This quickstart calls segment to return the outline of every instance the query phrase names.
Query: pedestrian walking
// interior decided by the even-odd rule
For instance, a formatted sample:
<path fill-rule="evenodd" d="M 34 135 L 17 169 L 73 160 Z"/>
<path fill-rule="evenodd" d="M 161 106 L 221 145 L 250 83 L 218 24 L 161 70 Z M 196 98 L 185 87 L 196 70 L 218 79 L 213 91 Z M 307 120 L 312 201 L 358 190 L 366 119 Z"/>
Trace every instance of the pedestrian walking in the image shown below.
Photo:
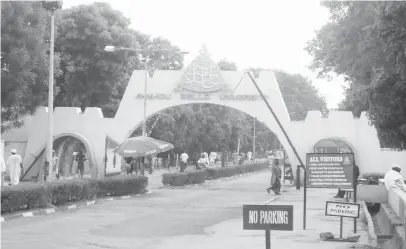
<path fill-rule="evenodd" d="M 53 150 L 52 159 L 52 163 L 53 175 L 54 173 L 53 178 L 55 179 L 59 179 L 59 168 L 58 157 L 56 157 L 55 152 L 55 150 Z"/>
<path fill-rule="evenodd" d="M 9 168 L 10 175 L 10 179 L 11 185 L 15 185 L 19 184 L 20 176 L 21 173 L 23 173 L 22 160 L 20 155 L 18 155 L 16 149 L 12 149 L 11 152 L 12 155 L 7 159 L 7 165 Z"/>
<path fill-rule="evenodd" d="M 185 170 L 187 166 L 187 162 L 189 158 L 188 154 L 185 152 L 183 152 L 180 157 L 181 161 L 180 170 L 180 172 L 184 172 L 184 170 Z"/>
<path fill-rule="evenodd" d="M 84 170 L 84 163 L 87 159 L 86 160 L 86 155 L 84 153 L 82 148 L 76 156 L 77 168 L 77 169 L 80 178 L 83 178 Z"/>
<path fill-rule="evenodd" d="M 270 187 L 266 189 L 269 194 L 271 189 L 276 195 L 280 195 L 281 185 L 281 169 L 279 165 L 279 161 L 278 159 L 274 159 L 273 165 L 271 167 L 271 174 L 272 174 L 271 178 Z"/>
<path fill-rule="evenodd" d="M 3 186 L 4 182 L 5 175 L 6 171 L 6 167 L 5 162 L 3 157 L 1 155 L 0 159 L 1 175 L 1 179 L 0 186 Z"/>

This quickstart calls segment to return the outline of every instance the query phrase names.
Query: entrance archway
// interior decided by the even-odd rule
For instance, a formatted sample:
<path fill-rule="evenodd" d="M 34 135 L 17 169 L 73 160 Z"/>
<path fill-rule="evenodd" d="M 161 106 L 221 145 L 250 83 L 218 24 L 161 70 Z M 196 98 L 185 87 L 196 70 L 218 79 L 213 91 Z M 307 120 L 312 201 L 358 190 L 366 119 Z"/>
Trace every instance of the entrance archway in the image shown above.
<path fill-rule="evenodd" d="M 96 168 L 94 162 L 94 156 L 88 139 L 81 135 L 77 133 L 71 132 L 65 132 L 55 136 L 54 139 L 53 147 L 56 153 L 56 156 L 59 158 L 67 156 L 68 151 L 63 151 L 64 147 L 70 144 L 75 143 L 83 144 L 83 148 L 87 151 L 88 159 L 89 163 L 88 163 L 91 175 L 96 175 Z M 46 159 L 46 150 L 45 146 L 28 168 L 25 174 L 21 176 L 21 180 L 30 181 L 34 180 L 38 180 L 40 169 L 43 166 Z M 60 159 L 58 167 L 61 169 L 62 163 Z M 72 154 L 70 156 L 73 160 Z"/>
<path fill-rule="evenodd" d="M 350 153 L 355 154 L 355 149 L 345 138 L 335 137 L 328 137 L 330 138 L 325 138 L 321 139 L 313 145 L 312 150 L 310 150 L 314 153 Z"/>
<path fill-rule="evenodd" d="M 153 77 L 148 79 L 148 95 L 144 96 L 144 85 L 146 76 L 144 71 L 134 71 L 114 119 L 121 128 L 110 131 L 118 140 L 122 141 L 130 136 L 136 126 L 141 125 L 144 117 L 144 99 L 147 97 L 146 116 L 150 117 L 170 107 L 188 104 L 212 104 L 229 107 L 243 112 L 263 123 L 275 134 L 286 151 L 292 165 L 296 167 L 299 163 L 282 131 L 261 97 L 249 76 L 242 71 L 221 71 L 217 65 L 209 56 L 207 51 L 203 50 L 184 70 L 172 71 L 156 70 Z M 272 107 L 280 122 L 289 134 L 291 121 L 274 73 L 270 71 L 262 71 L 257 75 L 256 82 Z"/>
<path fill-rule="evenodd" d="M 170 132 L 175 133 L 176 129 L 190 129 L 184 133 L 194 138 L 194 142 L 198 141 L 195 136 L 202 134 L 200 129 L 207 129 L 207 125 L 200 126 L 201 122 L 210 122 L 213 126 L 209 127 L 218 130 L 220 139 L 213 142 L 211 146 L 203 148 L 204 150 L 213 151 L 221 147 L 230 152 L 237 150 L 238 138 L 241 138 L 240 152 L 245 152 L 249 151 L 253 152 L 254 121 L 256 128 L 255 136 L 256 144 L 255 152 L 258 157 L 263 152 L 263 156 L 267 156 L 265 151 L 280 149 L 280 142 L 278 136 L 260 119 L 252 117 L 251 115 L 235 108 L 223 105 L 208 103 L 188 103 L 164 108 L 158 112 L 147 116 L 147 133 L 151 131 L 151 127 L 156 128 L 157 122 L 160 127 L 163 127 L 162 119 L 166 126 L 165 128 L 175 124 L 175 119 L 184 124 L 180 127 L 169 127 L 173 130 L 154 130 L 148 134 L 155 138 L 171 142 L 173 142 L 165 139 L 165 132 Z M 141 135 L 141 128 L 144 121 L 140 121 L 128 132 L 127 137 L 137 136 Z M 240 132 L 237 128 L 245 129 L 244 136 L 240 136 Z M 213 114 L 213 118 L 203 118 L 204 115 L 209 115 Z M 241 127 L 236 124 L 237 121 L 242 121 Z M 194 148 L 195 143 L 189 145 Z M 183 116 L 173 117 L 178 114 Z M 188 137 L 181 138 L 188 140 Z M 178 109 L 184 107 L 182 111 Z M 195 126 L 191 125 L 190 120 Z M 213 131 L 208 129 L 207 132 Z M 213 137 L 214 133 L 210 135 Z"/>
<path fill-rule="evenodd" d="M 89 141 L 83 136 L 79 134 L 75 133 L 62 133 L 54 138 L 54 148 L 56 155 L 59 159 L 58 164 L 59 172 L 63 172 L 66 171 L 66 176 L 71 176 L 75 175 L 73 162 L 74 158 L 74 154 L 82 150 L 87 156 L 87 163 L 85 163 L 85 176 L 89 174 L 92 175 L 92 173 L 95 169 L 94 158 Z"/>

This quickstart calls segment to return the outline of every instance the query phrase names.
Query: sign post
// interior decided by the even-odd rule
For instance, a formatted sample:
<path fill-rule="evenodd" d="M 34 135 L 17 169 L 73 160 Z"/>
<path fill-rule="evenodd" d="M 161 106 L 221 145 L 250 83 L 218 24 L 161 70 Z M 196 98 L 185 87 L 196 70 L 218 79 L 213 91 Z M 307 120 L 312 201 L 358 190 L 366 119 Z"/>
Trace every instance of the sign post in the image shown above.
<path fill-rule="evenodd" d="M 325 215 L 328 216 L 333 216 L 340 217 L 340 239 L 343 239 L 343 219 L 344 217 L 353 218 L 355 219 L 359 218 L 360 209 L 360 205 L 358 204 L 352 203 L 348 203 L 334 202 L 328 201 L 326 202 Z"/>
<path fill-rule="evenodd" d="M 265 230 L 265 241 L 266 249 L 271 249 L 271 235 L 270 231 L 272 230 L 293 231 L 293 205 L 243 205 L 243 230 Z"/>
<path fill-rule="evenodd" d="M 355 191 L 354 178 L 354 154 L 350 153 L 307 153 L 306 158 L 306 167 L 304 170 L 304 204 L 303 225 L 303 229 L 306 230 L 306 217 L 307 209 L 306 205 L 307 199 L 307 188 L 354 188 Z M 354 234 L 356 231 L 356 217 L 354 220 Z M 356 200 L 354 197 L 354 203 Z"/>

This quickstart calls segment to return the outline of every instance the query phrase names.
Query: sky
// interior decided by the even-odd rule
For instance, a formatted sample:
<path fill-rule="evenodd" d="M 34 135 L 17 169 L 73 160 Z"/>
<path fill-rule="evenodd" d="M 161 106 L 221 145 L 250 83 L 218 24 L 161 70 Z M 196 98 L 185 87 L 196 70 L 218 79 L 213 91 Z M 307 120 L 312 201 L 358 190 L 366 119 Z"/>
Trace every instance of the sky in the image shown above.
<path fill-rule="evenodd" d="M 127 17 L 131 19 L 131 28 L 153 36 L 161 36 L 166 38 L 183 50 L 190 53 L 184 57 L 186 65 L 196 57 L 203 44 L 206 46 L 213 60 L 217 61 L 224 59 L 235 62 L 240 70 L 251 67 L 262 68 L 281 69 L 290 73 L 299 73 L 309 78 L 315 86 L 326 99 L 329 108 L 336 108 L 338 103 L 343 99 L 342 88 L 344 84 L 343 79 L 338 77 L 330 81 L 323 79 L 317 79 L 314 73 L 307 68 L 311 61 L 311 57 L 304 49 L 308 40 L 315 36 L 315 32 L 328 22 L 328 11 L 320 5 L 319 0 L 293 0 L 289 1 L 277 0 L 170 0 L 101 0 L 110 3 L 113 8 L 120 11 Z M 62 8 L 67 8 L 81 4 L 91 4 L 94 0 L 65 0 Z"/>

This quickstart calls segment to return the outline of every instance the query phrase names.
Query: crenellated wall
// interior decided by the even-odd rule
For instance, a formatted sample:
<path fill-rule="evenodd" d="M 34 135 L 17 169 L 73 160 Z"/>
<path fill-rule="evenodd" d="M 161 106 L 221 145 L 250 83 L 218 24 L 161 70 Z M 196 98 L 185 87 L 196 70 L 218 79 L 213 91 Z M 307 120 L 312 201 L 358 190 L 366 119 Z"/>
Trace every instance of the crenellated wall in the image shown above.
<path fill-rule="evenodd" d="M 244 72 L 238 71 L 219 71 L 216 64 L 204 54 L 194 61 L 186 69 L 177 71 L 156 70 L 153 77 L 148 79 L 148 94 L 155 95 L 165 95 L 165 98 L 153 98 L 147 100 L 147 117 L 174 106 L 195 103 L 209 103 L 228 107 L 245 112 L 268 126 L 278 137 L 286 152 L 295 171 L 299 163 L 276 121 L 261 98 L 225 100 L 221 97 L 225 94 L 234 95 L 259 96 L 254 84 Z M 304 121 L 291 121 L 277 81 L 272 71 L 261 71 L 256 79 L 258 86 L 267 97 L 269 103 L 275 112 L 297 150 L 301 159 L 305 163 L 306 153 L 313 152 L 313 147 L 320 139 L 333 138 L 339 138 L 346 141 L 352 148 L 355 154 L 356 162 L 360 168 L 361 172 L 387 172 L 390 168 L 392 163 L 398 163 L 403 167 L 402 174 L 406 179 L 406 152 L 384 151 L 380 148 L 376 129 L 370 125 L 364 112 L 360 118 L 354 118 L 351 112 L 332 112 L 324 119 L 319 111 L 309 111 Z M 104 177 L 104 165 L 103 160 L 106 134 L 119 143 L 125 140 L 137 126 L 141 125 L 144 115 L 144 102 L 143 95 L 144 91 L 145 71 L 134 71 L 132 75 L 114 119 L 104 118 L 100 108 L 94 107 L 89 107 L 82 113 L 79 108 L 71 107 L 56 107 L 54 111 L 54 139 L 66 136 L 73 136 L 83 141 L 89 152 L 93 167 L 92 172 L 93 177 Z M 24 155 L 24 168 L 29 167 L 35 158 L 43 149 L 47 141 L 48 119 L 48 109 L 42 106 L 33 117 L 27 117 L 25 127 L 9 131 L 1 136 L 4 141 L 26 141 L 26 147 Z M 202 75 L 196 72 L 196 68 L 207 70 L 208 80 L 216 79 L 212 82 L 216 90 L 211 92 L 204 92 L 208 89 Z M 201 89 L 191 95 L 207 96 L 207 99 L 191 98 L 185 98 L 185 87 L 190 87 L 190 83 Z M 181 91 L 178 90 L 181 85 Z"/>

